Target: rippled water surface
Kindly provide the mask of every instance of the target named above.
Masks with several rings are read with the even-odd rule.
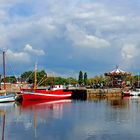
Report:
[[[44,102],[25,102],[21,105],[16,103],[0,103],[0,139],[5,140],[79,140],[136,140],[140,140],[140,98],[123,98],[117,99],[94,99],[89,101],[71,100],[48,101]]]

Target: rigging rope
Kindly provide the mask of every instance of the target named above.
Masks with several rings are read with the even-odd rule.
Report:
[[[42,85],[41,84],[45,81],[43,80],[44,78],[43,76],[42,78],[38,83],[36,86]]]

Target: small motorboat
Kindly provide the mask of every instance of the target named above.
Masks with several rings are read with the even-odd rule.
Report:
[[[123,95],[126,96],[140,96],[140,89],[138,88],[135,89],[126,91],[123,91]]]
[[[16,95],[12,93],[5,93],[7,94],[0,95],[0,103],[8,102],[12,102],[16,100],[15,99]]]

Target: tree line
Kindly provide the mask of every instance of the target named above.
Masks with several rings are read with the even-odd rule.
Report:
[[[110,79],[107,77],[103,75],[95,76],[91,78],[88,78],[88,76],[86,72],[84,72],[80,71],[77,79],[72,77],[64,78],[65,77],[55,76],[48,76],[46,72],[43,70],[41,70],[36,72],[36,81],[39,86],[48,85],[57,84],[70,85],[68,84],[74,85],[85,86],[89,85],[93,85],[95,83],[101,83],[106,84],[110,82]],[[6,76],[6,82],[8,83],[25,82],[25,81],[30,84],[33,84],[34,82],[34,72],[32,71],[27,71],[19,75],[21,76],[17,78],[14,76]],[[130,84],[133,84],[139,82],[138,80],[139,78],[140,80],[139,75],[132,75],[125,77],[124,81],[129,81]],[[2,77],[0,81],[2,82],[4,81]]]

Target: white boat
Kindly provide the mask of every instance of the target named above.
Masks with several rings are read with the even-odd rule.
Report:
[[[8,102],[12,102],[15,101],[15,94],[10,93],[10,94],[1,95],[0,98],[0,103]]]

